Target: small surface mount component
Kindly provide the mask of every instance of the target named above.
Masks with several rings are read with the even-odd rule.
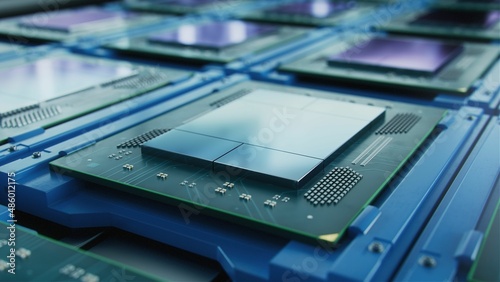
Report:
[[[25,16],[20,16],[0,20],[0,34],[11,36],[18,36],[24,38],[29,38],[46,41],[72,41],[104,35],[111,32],[123,32],[135,27],[162,21],[162,16],[151,14],[137,13],[120,10],[116,10],[99,7],[87,7],[85,8],[46,12]]]
[[[137,271],[130,268],[92,254],[90,255],[83,251],[80,251],[71,246],[66,245],[38,235],[19,226],[15,226],[15,244],[9,243],[9,238],[12,238],[11,227],[5,223],[0,222],[0,281],[75,281],[88,282],[111,281],[120,281],[117,279],[127,279],[131,277],[140,281],[157,281],[157,278]],[[58,263],[47,264],[48,257],[52,261]]]
[[[339,94],[294,87],[288,87],[258,82],[244,82],[210,95],[111,137],[78,152],[79,158],[92,159],[93,165],[85,164],[70,156],[53,161],[51,165],[57,171],[64,171],[79,178],[167,203],[182,203],[198,206],[218,217],[302,240],[322,240],[335,245],[353,219],[385,185],[406,160],[432,131],[444,114],[445,110],[392,102],[390,107],[382,100],[366,99],[361,102],[341,102],[345,97]],[[118,140],[133,140],[141,132],[149,132],[157,127],[170,129],[136,147],[126,148],[134,153],[122,165],[107,156],[117,153],[108,149],[115,148]],[[168,177],[168,181],[159,186],[158,181]],[[203,113],[193,118],[191,112]],[[209,201],[199,195],[210,195]]]
[[[366,39],[359,39],[354,36],[349,39],[339,42],[322,43],[319,51],[284,64],[279,68],[283,71],[293,73],[301,77],[314,78],[318,79],[323,78],[338,79],[339,83],[358,82],[367,85],[378,85],[392,88],[397,87],[411,91],[422,90],[430,94],[445,92],[460,95],[469,94],[474,88],[475,83],[498,57],[500,51],[497,47],[484,44],[463,43],[451,42],[434,39],[389,36],[387,37],[376,36]]]
[[[160,30],[136,37],[122,39],[104,46],[112,49],[140,55],[148,55],[162,56],[174,60],[180,60],[184,63],[188,60],[192,62],[203,62],[226,63],[233,61],[251,53],[255,54],[269,48],[278,46],[286,42],[290,42],[304,35],[310,29],[302,28],[294,28],[285,26],[251,22],[239,20],[223,20],[219,21],[203,21],[192,23],[187,23],[174,27]]]
[[[215,190],[215,192],[221,195],[224,195],[227,191],[227,189],[219,187],[218,186]]]
[[[245,201],[250,201],[252,197],[251,195],[243,193],[243,194],[240,195],[239,198]]]
[[[387,24],[380,27],[382,29],[393,33],[430,36],[445,38],[450,38],[483,41],[494,41],[500,39],[500,4],[496,10],[477,10],[465,9],[435,8],[414,12],[394,20]]]
[[[161,172],[156,175],[157,177],[158,178],[162,180],[166,180],[168,178],[168,174]]]
[[[274,208],[277,204],[277,202],[272,200],[266,200],[264,203],[265,206],[267,207]]]
[[[115,61],[61,52],[55,52],[49,55],[33,60],[27,60],[21,59],[8,61],[0,64],[0,83],[5,87],[0,92],[0,97],[4,103],[0,104],[0,143],[9,137],[13,137],[40,128],[46,128],[90,112],[168,84],[172,81],[189,76],[189,72],[164,68],[156,68],[119,61]],[[143,139],[157,136],[161,130],[148,133],[138,141],[134,140],[130,141],[131,145]],[[122,146],[127,147],[130,143],[126,143]]]
[[[127,164],[123,165],[123,168],[126,170],[131,171],[132,170],[134,166],[130,164]]]

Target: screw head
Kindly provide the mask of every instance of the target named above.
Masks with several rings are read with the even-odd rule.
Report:
[[[437,260],[436,262],[435,258],[434,258],[430,256],[424,255],[419,260],[419,264],[423,266],[423,267],[430,268],[435,267],[437,264]]]
[[[370,252],[376,253],[380,253],[384,252],[385,249],[382,243],[378,242],[374,242],[370,244],[368,248]]]

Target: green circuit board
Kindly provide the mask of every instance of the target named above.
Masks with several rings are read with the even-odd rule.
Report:
[[[116,60],[103,59],[90,56],[68,53],[60,51],[51,53],[34,60],[23,58],[6,61],[0,65],[0,82],[4,87],[0,92],[0,97],[4,103],[0,104],[0,144],[4,142],[10,137],[17,137],[37,130],[49,128],[75,118],[176,82],[189,78],[193,74],[188,71],[139,64]]]
[[[53,171],[177,206],[181,215],[186,217],[200,212],[290,238],[336,244],[354,219],[377,195],[433,131],[447,110],[352,96],[329,92],[257,82],[244,82],[212,94],[106,139],[98,143],[52,162],[51,167]]]
[[[158,281],[159,279],[147,275],[125,266],[101,257],[79,250],[75,248],[38,235],[15,224],[0,222],[0,281],[77,281],[88,282],[111,281]]]

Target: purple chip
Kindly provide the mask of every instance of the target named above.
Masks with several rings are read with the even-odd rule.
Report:
[[[459,54],[463,48],[460,44],[444,43],[439,41],[419,39],[379,38],[374,38],[367,42],[361,46],[355,46],[348,50],[341,53],[332,55],[328,57],[328,64],[335,66],[335,65],[353,68],[358,67],[365,68],[371,68],[399,70],[403,70],[420,73],[435,73]]]
[[[497,23],[500,19],[500,11],[486,11],[454,10],[434,9],[422,15],[415,20],[411,22],[412,24],[440,26],[444,25],[449,26],[461,26],[473,28],[488,28]]]
[[[277,31],[278,27],[271,25],[244,22],[236,20],[231,21],[217,22],[212,22],[200,25],[183,25],[174,30],[168,31],[149,37],[149,41],[157,43],[176,45],[190,46],[210,48],[214,48],[218,49],[238,44],[265,34],[271,33]]]
[[[105,25],[119,21],[122,21],[133,16],[134,14],[90,8],[92,9],[77,10],[55,13],[37,14],[27,17],[22,18],[18,25],[28,27],[41,28],[46,29],[63,31],[67,32],[87,26],[101,23]]]
[[[308,2],[304,2],[294,3],[282,5],[272,9],[265,11],[278,14],[295,15],[305,16],[319,18],[325,18],[337,13],[353,8],[355,5],[355,3],[350,1],[348,2],[338,2],[334,3],[329,1],[318,0],[316,1]]]

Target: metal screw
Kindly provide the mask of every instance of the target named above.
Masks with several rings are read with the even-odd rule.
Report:
[[[433,257],[425,255],[426,256],[422,256],[419,260],[419,264],[423,266],[428,268],[435,267],[437,264],[437,262]]]
[[[34,152],[32,155],[33,158],[40,158],[41,156],[41,152]]]
[[[17,151],[17,146],[15,145],[13,145],[9,147],[8,151],[11,152]]]
[[[370,244],[368,248],[370,252],[376,253],[380,253],[384,252],[384,246],[379,242],[374,242]]]

